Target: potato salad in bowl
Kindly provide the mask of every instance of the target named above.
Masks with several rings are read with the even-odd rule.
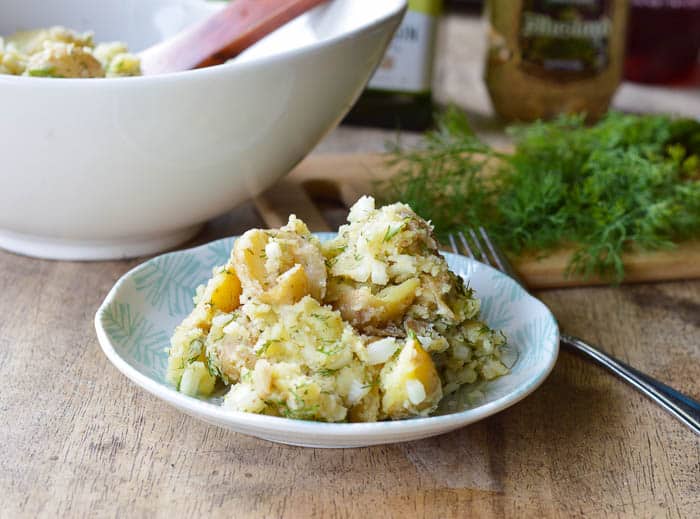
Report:
[[[34,77],[67,78],[89,78],[137,76],[141,74],[140,61],[138,57],[130,52],[125,44],[120,42],[94,44],[92,32],[79,33],[61,26],[55,26],[50,28],[18,32],[6,38],[0,37],[0,74],[19,75]]]
[[[277,230],[250,230],[235,241],[228,263],[215,268],[209,282],[197,290],[194,309],[174,331],[169,351],[167,380],[182,393],[204,397],[224,390],[223,406],[231,410],[300,419],[331,422],[369,422],[431,415],[443,397],[468,384],[495,379],[509,372],[500,359],[505,336],[479,319],[480,301],[460,277],[450,271],[432,235],[432,227],[403,203],[376,208],[373,198],[363,197],[351,208],[347,225],[342,226],[334,239],[321,243],[302,221],[291,215],[287,225]]]

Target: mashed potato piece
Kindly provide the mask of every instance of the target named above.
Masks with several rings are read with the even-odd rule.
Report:
[[[493,379],[508,371],[500,361],[500,347],[506,341],[502,334],[490,329],[478,319],[480,303],[471,290],[465,287],[461,278],[450,271],[445,260],[439,253],[430,225],[415,214],[406,204],[393,204],[376,210],[373,198],[363,197],[353,207],[348,218],[349,224],[341,227],[336,239],[324,244],[324,251],[328,259],[329,273],[327,300],[362,334],[403,337],[412,332],[431,355],[439,370],[445,395],[451,393],[464,384]]]
[[[430,225],[401,203],[376,209],[372,198],[364,197],[351,210],[348,225],[341,227],[337,238],[322,245],[301,220],[292,215],[287,225],[278,230],[251,230],[236,240],[228,264],[215,268],[207,285],[198,289],[193,311],[175,331],[171,341],[167,379],[181,391],[194,396],[210,396],[218,387],[228,388],[222,405],[231,410],[318,421],[372,421],[430,415],[437,407],[442,397],[467,383],[495,378],[508,372],[500,361],[500,347],[506,339],[478,320],[479,302],[458,276],[450,272],[443,257],[439,255]]]
[[[58,26],[46,29],[19,32],[5,39],[0,38],[0,74],[22,75],[37,77],[72,78],[92,78],[134,76],[141,74],[139,58],[129,52],[125,44],[117,42],[94,45],[92,32],[80,33]]]

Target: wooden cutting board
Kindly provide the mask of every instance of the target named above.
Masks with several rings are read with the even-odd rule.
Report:
[[[325,209],[328,205],[348,209],[362,194],[371,194],[373,181],[387,178],[391,173],[384,163],[384,158],[377,154],[330,154],[326,155],[311,155],[296,167],[288,176],[255,200],[258,211],[269,227],[278,227],[285,224],[289,215],[293,213],[306,222],[312,231],[337,230],[337,218],[332,218],[334,213]],[[642,282],[700,278],[700,241],[685,242],[671,251],[627,254],[624,258],[627,274],[625,282]],[[543,257],[531,254],[511,258],[514,266],[530,289],[607,284],[604,280],[596,278],[565,277],[564,272],[572,253],[572,249],[562,249]]]

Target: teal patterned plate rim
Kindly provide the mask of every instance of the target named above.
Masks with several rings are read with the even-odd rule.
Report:
[[[212,268],[227,261],[235,236],[193,248],[169,253],[151,259],[130,270],[117,281],[95,314],[95,327],[101,348],[116,368],[137,385],[171,405],[202,420],[237,432],[287,444],[320,447],[353,447],[412,440],[447,432],[482,419],[515,404],[536,389],[551,372],[558,356],[559,330],[555,319],[547,307],[509,277],[490,267],[461,255],[443,253],[451,269],[469,283],[482,303],[481,317],[492,327],[502,329],[509,340],[505,359],[511,370],[509,374],[493,381],[465,388],[444,400],[437,414],[430,417],[371,423],[323,423],[229,411],[218,406],[220,399],[198,399],[179,393],[164,380],[169,338],[174,329],[191,310],[193,291],[210,277]],[[322,241],[333,237],[334,233],[315,233]]]

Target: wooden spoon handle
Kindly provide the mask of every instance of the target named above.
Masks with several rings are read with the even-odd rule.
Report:
[[[281,26],[327,0],[234,0],[224,8],[207,19],[184,31],[175,37],[147,49],[140,53],[142,71],[143,75],[149,75],[181,71],[224,63]]]

